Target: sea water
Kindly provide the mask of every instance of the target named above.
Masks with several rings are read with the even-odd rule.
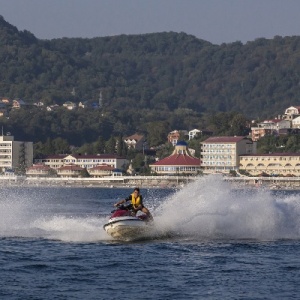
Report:
[[[129,195],[133,189],[106,188],[2,187],[0,191],[0,299],[300,299],[300,191],[272,191],[264,189],[234,189],[218,176],[203,177],[181,189],[141,189],[145,204],[151,211],[155,219],[153,236],[147,239],[130,242],[114,241],[102,228],[107,220],[115,202]]]

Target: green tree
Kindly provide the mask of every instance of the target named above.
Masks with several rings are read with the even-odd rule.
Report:
[[[114,137],[112,137],[106,142],[106,146],[105,149],[106,153],[110,153],[111,154],[115,153],[116,147],[116,141]]]

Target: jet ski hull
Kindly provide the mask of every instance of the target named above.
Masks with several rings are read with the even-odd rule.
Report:
[[[138,218],[139,217],[133,217],[128,216],[124,217],[118,217],[109,219],[108,223],[103,226],[104,230],[111,236],[116,239],[127,240],[137,239],[143,237],[149,233],[150,231],[150,227],[149,223],[145,222],[145,221]]]

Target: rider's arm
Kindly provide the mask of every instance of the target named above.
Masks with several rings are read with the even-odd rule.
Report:
[[[119,201],[120,202],[115,203],[114,206],[117,206],[126,202],[130,200],[131,200],[131,195],[129,196],[128,197],[124,199]]]

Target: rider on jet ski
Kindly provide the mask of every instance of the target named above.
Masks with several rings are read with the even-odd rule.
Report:
[[[135,215],[139,210],[140,210],[146,214],[150,220],[153,220],[153,218],[150,212],[143,204],[143,198],[141,194],[140,195],[140,190],[137,186],[134,190],[134,192],[126,198],[122,200],[113,205],[116,206],[117,206],[128,201],[131,201],[132,208]]]

